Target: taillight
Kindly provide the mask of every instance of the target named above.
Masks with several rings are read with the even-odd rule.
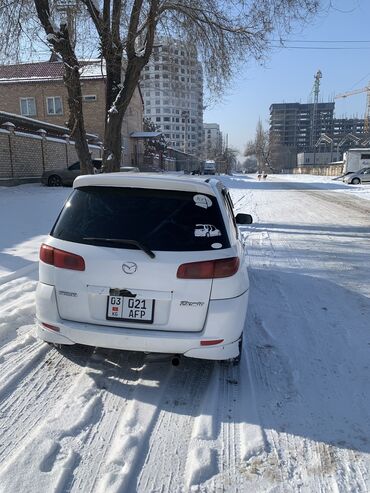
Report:
[[[225,340],[223,339],[207,340],[207,339],[205,340],[201,340],[200,343],[201,346],[207,346],[216,345],[221,343]]]
[[[42,244],[40,250],[40,260],[50,265],[54,265],[54,248],[44,244]]]
[[[214,266],[214,261],[205,261],[203,262],[196,262],[183,264],[179,266],[177,273],[177,278],[192,279],[206,279],[213,278]]]
[[[49,324],[42,322],[41,322],[43,327],[48,328],[46,329],[52,330],[56,332],[60,332],[60,331],[59,327]]]
[[[184,279],[205,279],[224,278],[232,276],[238,271],[239,265],[239,257],[234,257],[230,258],[220,259],[209,261],[187,263],[180,265],[177,272],[177,277]]]
[[[60,268],[81,271],[85,271],[85,263],[83,257],[78,255],[55,248],[48,245],[42,244],[40,250],[40,260],[50,265]]]
[[[228,277],[234,275],[238,271],[239,265],[239,259],[240,258],[236,257],[226,259],[216,260],[214,264],[214,273],[213,278],[223,278]]]

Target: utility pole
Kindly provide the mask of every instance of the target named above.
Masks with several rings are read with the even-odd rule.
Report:
[[[317,108],[320,89],[320,80],[322,77],[322,73],[319,69],[314,77],[314,88],[313,86],[314,102],[311,129],[311,133],[310,146],[314,153],[313,160],[313,164],[315,164],[316,158],[316,145],[315,147],[316,139],[317,117]]]
[[[229,169],[229,160],[228,143],[228,133],[226,133],[226,144],[225,153],[226,167],[225,172],[228,173]]]
[[[186,155],[187,152],[187,148],[188,132],[188,122],[190,114],[189,110],[183,110],[181,114],[183,119],[184,127],[184,140],[183,151]]]

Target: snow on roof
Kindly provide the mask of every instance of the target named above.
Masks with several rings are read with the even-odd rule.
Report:
[[[62,77],[64,69],[63,63],[59,61],[54,62],[45,62],[29,63],[10,65],[0,65],[0,79],[24,79],[39,78]]]
[[[369,152],[370,150],[370,148],[351,148],[347,150],[347,152],[350,151],[362,152],[366,151],[364,152]]]
[[[150,138],[156,138],[162,135],[162,132],[158,131],[160,132],[139,131],[135,131],[130,134],[130,137],[135,138],[143,138],[141,139]]]
[[[100,60],[99,61],[95,61],[91,63],[87,63],[82,66],[80,70],[81,79],[82,78],[90,78],[94,77],[101,78],[106,76],[106,69],[105,62]]]
[[[11,65],[0,65],[0,82],[33,82],[47,80],[59,80],[63,78],[64,70],[64,63],[58,60],[58,61],[39,62],[31,63],[26,63]],[[100,60],[84,60],[80,61],[81,69],[80,68],[81,78],[101,78],[105,76],[106,72],[105,67],[105,63]]]

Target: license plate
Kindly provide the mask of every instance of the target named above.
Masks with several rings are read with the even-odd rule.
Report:
[[[108,296],[107,309],[107,314],[106,318],[109,320],[119,320],[136,322],[147,323],[153,323],[154,308],[155,300],[141,299],[132,297],[114,296]]]

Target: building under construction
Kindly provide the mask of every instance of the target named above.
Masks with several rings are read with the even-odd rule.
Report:
[[[367,136],[369,128],[370,100],[370,85],[364,88],[335,96],[336,99],[346,97],[363,92],[367,92],[367,107],[364,119],[352,118],[334,118],[335,102],[319,102],[320,85],[323,73],[319,69],[314,77],[314,82],[311,94],[313,102],[305,104],[295,103],[287,103],[271,104],[270,109],[270,128],[271,162],[272,167],[277,169],[293,167],[297,165],[297,154],[309,154],[309,160],[318,165],[321,159],[327,159],[325,154],[340,159],[342,153],[354,144],[359,145]]]
[[[333,134],[334,112],[334,102],[328,103],[319,103],[316,105],[312,103],[307,104],[293,103],[288,103],[272,104],[270,107],[270,133],[272,140],[287,146],[296,148],[300,150],[309,150],[316,142],[322,133]],[[313,124],[315,119],[315,125]]]
[[[318,154],[324,154],[328,156],[330,151],[334,159],[341,159],[343,153],[354,144],[358,145],[365,135],[365,120],[357,118],[334,118],[335,102],[317,103],[316,108],[313,103],[309,104],[291,103],[271,104],[270,112],[271,166],[276,169],[296,167],[297,163],[297,154],[303,153],[312,154],[316,164],[322,163]],[[324,135],[327,139],[321,139]]]

